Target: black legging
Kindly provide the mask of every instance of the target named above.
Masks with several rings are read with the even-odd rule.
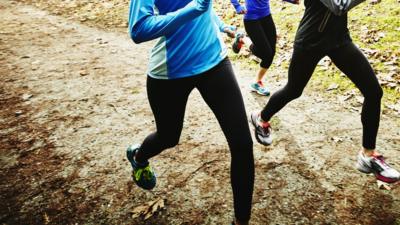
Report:
[[[178,144],[182,128],[187,100],[189,95],[194,88],[197,88],[205,101],[214,113],[221,127],[228,142],[231,154],[231,183],[233,191],[235,215],[239,221],[246,221],[250,219],[254,177],[253,144],[247,120],[243,99],[229,60],[226,59],[212,69],[202,74],[192,77],[170,80],[161,80],[148,77],[147,82],[147,90],[149,102],[155,118],[157,131],[147,136],[136,156],[137,161],[143,162],[157,155],[165,149],[173,147]]]
[[[253,43],[250,47],[251,52],[256,56],[262,60],[260,64],[261,67],[267,69],[271,66],[275,54],[276,48],[276,28],[273,20],[271,15],[267,16],[257,20],[244,20],[244,25],[246,32]]]
[[[295,47],[289,68],[288,81],[285,87],[281,89],[271,96],[270,100],[264,108],[261,115],[263,120],[269,121],[273,115],[283,108],[288,103],[294,99],[300,97],[304,88],[311,77],[315,68],[320,60],[325,56],[329,56],[335,65],[354,83],[364,96],[364,100],[361,117],[363,128],[363,147],[367,149],[375,149],[376,145],[376,138],[378,130],[380,117],[380,102],[383,92],[373,70],[368,61],[359,49],[351,42],[343,46],[326,52],[318,51],[308,51]]]

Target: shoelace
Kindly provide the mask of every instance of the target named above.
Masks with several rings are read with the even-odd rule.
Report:
[[[151,180],[153,174],[151,170],[150,166],[148,166],[142,169],[137,170],[137,172],[135,172],[135,178],[138,182],[140,178],[143,174],[143,178],[145,178],[147,180]]]

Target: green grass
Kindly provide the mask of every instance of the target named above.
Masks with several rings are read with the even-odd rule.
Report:
[[[376,55],[367,55],[367,57],[380,80],[386,75],[395,73],[398,76],[394,79],[400,79],[399,61],[400,57],[400,7],[398,7],[398,0],[386,0],[376,5],[366,2],[353,9],[349,14],[349,30],[354,41],[361,49],[368,50],[377,51]],[[275,61],[286,52],[291,51],[296,30],[304,11],[304,5],[297,6],[279,1],[271,1],[271,7],[281,44],[284,43],[283,47],[278,45]],[[327,69],[318,65],[309,85],[313,90],[324,92],[331,84],[335,83],[339,85],[338,89],[325,93],[335,95],[340,94],[355,88],[351,81],[340,72],[334,65],[330,65]],[[235,16],[233,8],[228,1],[218,0],[214,6],[218,13],[226,23],[230,24],[239,25],[239,29],[243,30],[242,20],[242,16]],[[400,90],[398,83],[396,89],[383,86],[384,92],[383,101],[384,105],[395,104],[400,104]],[[240,63],[247,68],[249,67],[256,68],[256,63],[247,57],[230,53],[231,60],[244,62]],[[289,62],[284,60],[279,67],[273,64],[270,69],[271,73],[283,74],[282,70],[287,71]],[[394,65],[385,65],[386,62],[390,62]]]

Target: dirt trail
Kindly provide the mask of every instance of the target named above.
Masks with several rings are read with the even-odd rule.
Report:
[[[216,120],[195,90],[190,98],[180,145],[163,153],[152,160],[160,181],[153,192],[145,192],[132,185],[129,166],[125,158],[125,148],[129,143],[141,141],[154,127],[154,121],[146,99],[145,74],[148,53],[153,43],[134,45],[125,34],[108,32],[87,27],[29,6],[10,1],[0,0],[0,7],[0,84],[0,168],[0,223],[5,224],[226,224],[232,219],[232,200],[229,179],[229,154],[225,140]],[[400,224],[400,189],[398,184],[391,192],[376,189],[373,177],[360,174],[353,169],[355,154],[360,145],[361,125],[358,112],[347,111],[337,102],[320,94],[306,91],[305,96],[292,103],[276,117],[275,143],[267,149],[255,143],[256,167],[256,180],[254,197],[253,224]],[[378,144],[396,167],[400,168],[399,145],[400,118],[393,115],[383,115]],[[166,208],[145,222],[131,218],[133,208],[160,197],[166,200]],[[249,111],[261,108],[267,99],[251,95],[247,87],[254,71],[236,68],[238,78]],[[284,81],[272,81],[272,91],[276,90]]]

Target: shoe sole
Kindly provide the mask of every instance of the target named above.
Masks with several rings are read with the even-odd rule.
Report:
[[[262,96],[270,96],[270,93],[265,94],[265,93],[260,92],[252,87],[251,88],[251,92],[256,92],[258,94]]]
[[[391,183],[395,183],[399,181],[400,179],[394,178],[388,178],[383,176],[379,174],[374,174],[377,180],[390,184]]]

